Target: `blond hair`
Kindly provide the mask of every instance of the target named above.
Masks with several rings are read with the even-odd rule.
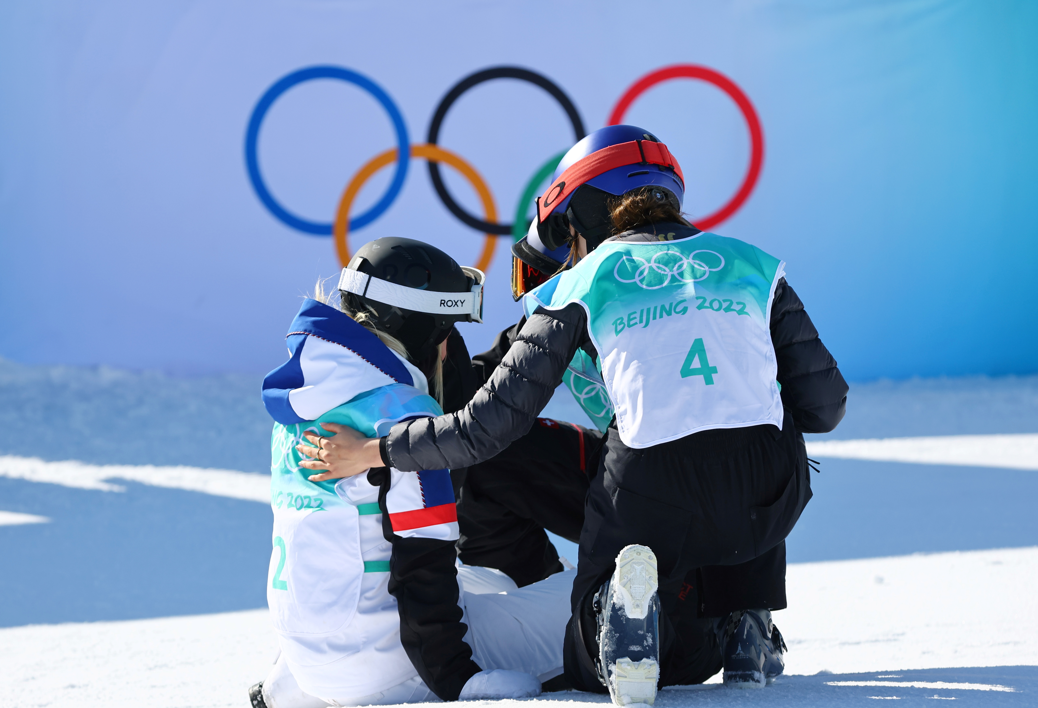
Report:
[[[346,306],[344,297],[340,291],[326,291],[324,285],[327,279],[319,279],[316,284],[313,299],[335,308],[342,312],[379,338],[382,343],[414,365],[418,366],[400,340],[380,329],[371,313],[366,311],[353,312]],[[437,355],[432,373],[422,372],[427,376],[430,394],[443,407],[443,370],[442,359]]]

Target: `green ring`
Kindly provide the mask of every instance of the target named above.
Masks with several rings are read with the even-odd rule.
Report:
[[[541,183],[552,174],[567,151],[563,151],[552,157],[542,165],[527,184],[519,200],[513,222],[512,233],[514,241],[518,242],[526,235],[529,228],[529,221],[526,216],[526,208],[534,198],[537,190]]]

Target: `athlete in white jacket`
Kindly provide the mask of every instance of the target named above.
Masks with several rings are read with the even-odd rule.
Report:
[[[287,333],[291,359],[265,377],[263,401],[276,422],[272,436],[272,553],[267,582],[268,602],[282,653],[270,676],[250,692],[253,705],[274,708],[390,704],[440,699],[515,698],[539,694],[541,681],[560,675],[572,573],[562,573],[520,590],[502,573],[480,568],[456,568],[457,515],[448,469],[406,473],[383,467],[339,482],[310,482],[296,447],[307,431],[327,434],[325,426],[347,425],[373,436],[383,435],[398,421],[442,413],[429,388],[436,394],[444,341],[455,321],[481,321],[482,272],[462,268],[438,249],[409,239],[380,239],[362,248],[341,275],[341,310],[316,300],[306,300]]]

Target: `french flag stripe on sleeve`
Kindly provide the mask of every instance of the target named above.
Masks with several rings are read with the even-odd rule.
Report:
[[[412,511],[390,514],[393,531],[397,533],[404,531],[449,523],[457,521],[456,505],[452,503]]]
[[[444,540],[456,540],[458,536],[457,514],[449,470],[429,470],[416,473],[404,473],[393,469],[391,486],[386,498],[386,503],[393,532],[401,536],[432,538]]]

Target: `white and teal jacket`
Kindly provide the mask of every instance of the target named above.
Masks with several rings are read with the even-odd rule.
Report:
[[[314,300],[306,300],[292,323],[287,338],[291,359],[264,378],[263,403],[276,422],[272,434],[271,495],[274,523],[267,589],[268,602],[281,649],[300,687],[311,695],[340,701],[380,692],[418,675],[440,699],[455,700],[468,678],[479,671],[463,638],[467,630],[458,603],[454,543],[458,537],[457,514],[448,469],[403,473],[391,468],[379,468],[345,480],[311,483],[295,448],[307,430],[327,436],[320,423],[345,424],[371,437],[383,435],[398,421],[441,414],[440,406],[427,394],[427,382],[421,372],[344,313]]]

